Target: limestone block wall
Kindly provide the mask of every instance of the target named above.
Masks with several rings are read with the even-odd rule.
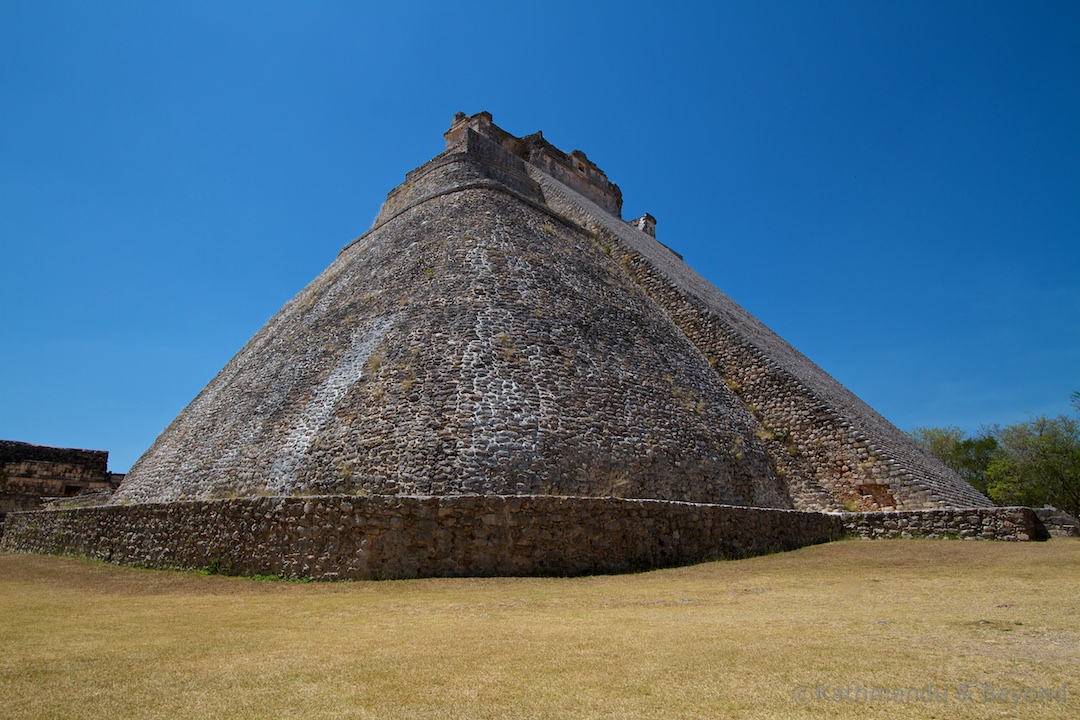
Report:
[[[1050,535],[1033,509],[1024,507],[996,507],[992,508],[970,508],[917,511],[850,513],[842,515],[845,531],[850,536],[865,539],[908,538],[940,538],[1021,541],[1049,539]]]
[[[583,195],[615,216],[620,216],[622,207],[622,194],[618,186],[609,181],[605,173],[580,150],[564,153],[546,140],[540,132],[519,138],[508,133],[494,124],[490,113],[483,112],[470,116],[458,112],[451,127],[445,134],[447,152],[457,152],[471,143],[470,139],[481,138],[485,141],[478,156],[484,159],[493,158],[506,165],[505,155],[511,155],[528,162],[552,177]],[[499,158],[496,151],[505,157]]]
[[[547,175],[568,186],[597,204],[616,217],[621,216],[622,196],[618,186],[608,181],[606,175],[580,151],[573,151],[567,156],[538,135],[525,138],[529,143],[528,160],[530,164],[542,170]]]
[[[446,192],[465,188],[486,186],[498,189],[508,189],[531,201],[538,202],[543,200],[538,185],[528,176],[521,158],[471,129],[466,129],[455,136],[455,142],[442,154],[408,173],[405,182],[390,191],[375,222],[376,227],[416,203]]]
[[[236,575],[272,574],[325,580],[540,574],[565,575],[627,571],[773,552],[838,539],[843,530],[840,516],[805,512],[659,501],[590,498],[499,496],[391,497],[320,496],[303,498],[274,497],[96,507],[10,514],[0,545],[4,551],[73,555],[144,567],[191,569],[209,568]]]

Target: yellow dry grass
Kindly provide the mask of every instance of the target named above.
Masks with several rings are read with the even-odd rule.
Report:
[[[7,718],[745,718],[1080,718],[1080,541],[1056,539],[1046,543],[931,541],[846,541],[777,555],[630,575],[575,578],[450,579],[322,584],[301,584],[121,568],[73,559],[0,554],[0,716]],[[851,695],[847,701],[831,699],[839,688],[925,688],[930,684],[937,695],[933,701]],[[1065,701],[985,698],[986,683],[1003,692],[1067,686]],[[957,696],[964,685],[971,686],[970,701]]]

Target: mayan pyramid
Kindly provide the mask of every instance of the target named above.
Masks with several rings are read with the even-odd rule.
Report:
[[[111,502],[121,504],[287,496],[546,496],[647,499],[808,510],[866,510],[990,506],[988,501],[845,388],[686,265],[678,254],[656,240],[652,216],[623,221],[621,191],[581,152],[562,153],[537,133],[519,139],[495,126],[489,113],[458,114],[446,135],[446,151],[407,175],[404,183],[391,191],[371,229],[344,248],[332,264],[272,318],[185,409],[136,463]]]

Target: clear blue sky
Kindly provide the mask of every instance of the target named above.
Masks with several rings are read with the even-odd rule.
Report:
[[[582,149],[623,189],[626,218],[648,211],[658,218],[658,236],[710,280],[900,427],[956,424],[966,429],[1070,411],[1069,393],[1080,388],[1080,2],[573,2],[368,3],[354,2],[77,2],[5,0],[0,6],[0,314],[0,438],[111,451],[111,469],[123,472],[261,325],[370,225],[386,193],[410,170],[440,152],[453,112],[491,111],[497,124],[518,136],[538,130],[563,150]]]

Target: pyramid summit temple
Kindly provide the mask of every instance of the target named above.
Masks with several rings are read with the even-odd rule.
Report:
[[[986,535],[1030,530],[1019,516],[1006,517],[968,484],[688,266],[656,237],[653,216],[623,220],[621,191],[582,151],[562,152],[538,133],[518,138],[497,127],[489,113],[457,114],[445,135],[446,149],[391,190],[375,222],[250,340],[146,451],[105,505],[13,515],[3,541],[8,548],[86,554],[119,562],[330,578],[435,575],[565,573],[621,570],[786,548],[840,537],[851,517],[930,518]]]

